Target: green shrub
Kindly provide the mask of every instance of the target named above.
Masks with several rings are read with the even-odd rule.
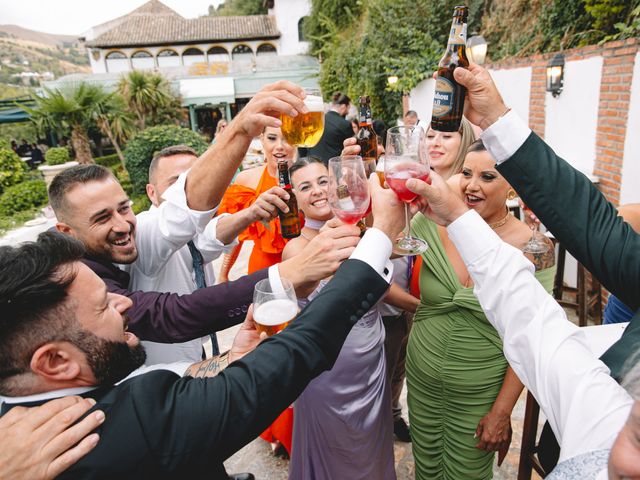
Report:
[[[60,165],[66,163],[70,161],[70,157],[69,150],[65,147],[51,147],[45,154],[45,158],[47,165],[53,166],[54,165]]]
[[[24,180],[28,171],[28,167],[13,150],[9,149],[0,148],[0,193],[7,188]]]
[[[4,193],[0,196],[0,215],[4,216],[8,216],[46,204],[48,200],[46,184],[43,180],[30,180],[7,188]]]
[[[94,162],[97,164],[107,167],[111,167],[115,165],[118,165],[120,161],[119,158],[117,154],[110,154],[112,155],[107,155],[100,157],[98,157],[94,158]]]
[[[156,126],[145,129],[129,141],[124,152],[125,162],[135,193],[144,194],[148,178],[148,169],[154,154],[166,147],[182,144],[190,146],[200,155],[205,151],[208,145],[202,136],[188,129],[172,126]]]

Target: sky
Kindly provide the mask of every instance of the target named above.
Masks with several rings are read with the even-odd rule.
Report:
[[[13,24],[30,29],[50,33],[72,35],[80,35],[95,26],[128,13],[146,2],[148,0],[0,0],[0,25]],[[185,18],[194,18],[207,13],[209,4],[219,5],[224,0],[160,0]]]

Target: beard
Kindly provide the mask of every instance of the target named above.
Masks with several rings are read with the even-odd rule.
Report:
[[[82,330],[75,333],[72,343],[85,353],[90,367],[96,379],[98,385],[103,386],[112,385],[121,380],[143,365],[146,359],[146,353],[141,343],[131,348],[126,342],[122,342],[103,339],[88,331]]]

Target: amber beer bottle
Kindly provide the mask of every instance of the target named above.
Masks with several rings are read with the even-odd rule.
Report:
[[[284,160],[278,160],[277,165],[279,186],[285,190],[289,195],[289,199],[286,203],[290,210],[286,213],[279,210],[278,214],[280,219],[282,237],[287,238],[293,238],[298,237],[301,233],[301,227],[297,202],[296,198],[292,190],[289,174],[288,163],[286,159]]]
[[[468,8],[464,6],[456,6],[454,11],[450,35],[446,51],[438,65],[432,113],[431,127],[435,130],[447,132],[454,132],[459,130],[463,113],[466,88],[456,82],[454,78],[453,73],[456,67],[462,67],[467,68],[469,64],[466,54],[466,41]]]
[[[357,143],[360,147],[360,155],[364,161],[365,171],[367,177],[376,170],[377,152],[377,136],[373,127],[370,100],[370,96],[361,96],[359,100],[360,111],[359,112],[359,129],[356,136]]]

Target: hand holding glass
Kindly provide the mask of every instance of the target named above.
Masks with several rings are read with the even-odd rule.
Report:
[[[530,228],[532,232],[532,235],[527,243],[522,250],[524,253],[537,254],[544,253],[548,251],[550,247],[544,240],[542,233],[539,232],[539,222],[531,219]],[[532,212],[527,206],[523,204],[523,208],[525,215],[530,215]]]
[[[428,248],[427,243],[421,239],[410,236],[409,204],[416,199],[417,195],[409,190],[406,186],[407,179],[416,178],[430,183],[430,172],[427,153],[424,143],[424,130],[418,126],[401,126],[390,128],[387,133],[387,140],[384,167],[384,176],[387,184],[405,204],[405,227],[402,237],[395,243],[393,251],[396,255],[408,256],[420,254]]]
[[[344,156],[331,158],[328,163],[329,175],[329,188],[328,193],[329,205],[335,216],[345,223],[350,224],[355,224],[365,216],[370,205],[369,186],[365,172],[364,164],[360,156]]]
[[[253,300],[253,316],[256,324],[256,328],[260,333],[264,332],[269,336],[275,335],[287,327],[290,322],[295,318],[298,312],[297,298],[292,283],[286,279],[281,278],[281,285],[272,285],[269,278],[259,281],[255,286]]]

